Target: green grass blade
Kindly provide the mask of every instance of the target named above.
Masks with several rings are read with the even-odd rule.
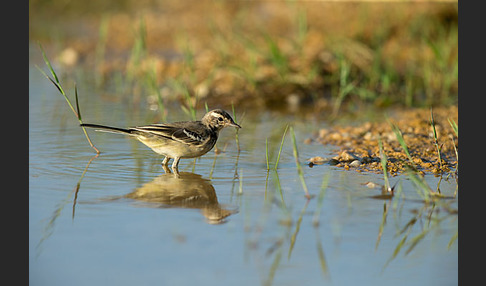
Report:
[[[39,42],[39,47],[42,53],[43,58],[51,73],[54,79],[48,76],[43,70],[36,66],[45,77],[50,80],[53,84],[64,97],[68,105],[78,120],[81,125],[82,123],[81,114],[80,112],[78,96],[77,87],[78,86],[74,85],[75,99],[76,107],[76,111],[63,89],[58,77],[46,55],[43,49],[41,44]],[[95,150],[98,155],[100,152],[94,145],[90,139],[88,134],[85,128],[81,127],[91,147]]]
[[[38,43],[40,50],[41,50],[44,61],[49,69],[54,78],[56,83],[59,84],[59,80],[52,66],[45,53],[44,49],[43,49],[41,44],[39,43]]]
[[[388,121],[392,129],[396,136],[397,140],[401,146],[408,158],[411,164],[413,164],[413,161],[408,149],[408,147],[405,141],[402,133],[400,129],[396,125],[389,121]]]
[[[266,162],[267,170],[268,172],[270,168],[269,165],[269,160],[268,145],[268,138],[266,138],[265,143],[265,148]]]
[[[441,148],[438,141],[438,136],[436,131],[434,118],[433,115],[433,111],[431,107],[431,119],[430,123],[432,127],[433,131],[434,139],[434,143],[436,147],[438,155],[439,166],[442,171],[442,163],[441,152]]]
[[[407,167],[407,171],[406,172],[411,181],[415,184],[417,188],[416,189],[417,193],[423,198],[426,203],[430,200],[430,194],[432,190],[426,183],[423,179],[424,178],[419,178],[418,176],[411,168]]]
[[[448,120],[450,124],[456,135],[457,137],[458,135],[458,126],[454,120],[449,118]]]
[[[434,139],[438,140],[437,139],[437,134],[435,126],[435,122],[433,114],[433,111],[431,107],[431,119],[430,123],[432,127],[433,131]]]
[[[277,170],[280,158],[281,153],[283,146],[285,138],[289,125],[287,124],[284,131],[281,142],[279,150],[277,157],[276,163],[275,164],[274,169]]]
[[[82,123],[82,119],[79,106],[78,94],[77,89],[77,85],[75,84],[74,83],[75,99],[76,106],[78,121],[79,119],[80,123]]]
[[[381,137],[379,137],[378,140],[380,156],[382,168],[383,170],[385,185],[386,190],[390,190],[390,186],[387,171],[387,157],[383,149],[383,145],[381,139]]]
[[[39,42],[39,47],[42,53],[43,58],[51,73],[54,78],[54,79],[51,78],[44,72],[39,68],[44,75],[45,76],[54,84],[59,91],[64,97],[69,106],[78,119],[78,115],[70,101],[60,83],[56,73],[55,72],[43,49],[41,44]]]
[[[238,154],[241,150],[240,148],[239,137],[239,128],[235,128],[235,140],[237,147]],[[238,124],[237,117],[236,119],[236,114],[233,102],[232,104],[232,110],[233,118],[234,122]]]
[[[303,187],[305,194],[306,198],[310,199],[311,197],[308,191],[308,189],[305,181],[303,172],[302,167],[300,164],[299,159],[298,151],[297,146],[295,135],[293,128],[294,127],[290,127],[291,136],[293,147],[293,152],[299,177]]]

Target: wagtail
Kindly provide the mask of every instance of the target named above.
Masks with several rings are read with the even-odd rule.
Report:
[[[99,128],[95,131],[101,131],[115,133],[119,133],[131,136],[143,143],[157,153],[165,156],[162,165],[166,171],[170,159],[173,159],[172,168],[176,174],[178,171],[178,166],[180,158],[194,158],[204,155],[212,149],[217,141],[219,132],[222,128],[230,126],[232,127],[241,128],[232,118],[228,113],[221,109],[215,109],[206,113],[200,121],[186,121],[170,123],[152,124],[143,126],[131,127],[125,129],[95,124],[90,124],[84,123],[80,125],[84,127]]]

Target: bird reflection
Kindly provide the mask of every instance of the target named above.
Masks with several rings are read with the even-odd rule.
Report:
[[[209,224],[219,224],[225,222],[225,218],[237,212],[238,211],[223,208],[218,202],[215,190],[210,180],[203,178],[201,175],[188,172],[179,172],[176,177],[170,173],[163,174],[139,188],[125,196],[126,198],[149,203],[155,207],[170,207],[185,208],[200,209]]]

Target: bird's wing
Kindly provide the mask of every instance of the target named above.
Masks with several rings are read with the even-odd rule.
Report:
[[[197,131],[198,129],[205,130],[197,127],[199,127],[197,122],[174,122],[176,123],[164,124],[154,124],[143,126],[135,127],[130,129],[138,131],[140,135],[147,136],[147,135],[158,136],[177,141],[182,143],[189,144],[195,144],[197,145],[203,143],[207,139],[207,135],[203,132]]]
[[[172,136],[173,139],[188,144],[193,144],[197,145],[201,144],[206,140],[207,136],[204,136],[204,135],[193,130],[191,130],[187,128],[183,128],[175,131]]]

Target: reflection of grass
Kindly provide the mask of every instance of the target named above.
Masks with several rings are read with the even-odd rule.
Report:
[[[313,223],[314,227],[317,227],[319,224],[319,218],[322,207],[322,206],[328,185],[329,185],[329,181],[331,174],[329,171],[324,177],[321,185],[321,189],[317,200],[317,207],[315,213],[314,212]]]
[[[297,237],[297,236],[299,232],[303,217],[303,216],[305,213],[309,203],[309,200],[307,200],[303,208],[300,213],[295,226],[295,229],[290,239],[290,244],[288,254],[288,259],[290,259]]]
[[[388,202],[384,202],[383,213],[382,217],[382,221],[380,225],[376,243],[375,244],[375,250],[377,250],[383,233],[384,227],[386,223],[386,220],[389,208],[389,204],[386,203]]]
[[[390,262],[394,260],[402,250],[405,247],[407,247],[403,254],[407,255],[413,251],[418,244],[423,240],[432,229],[439,226],[439,222],[447,217],[441,218],[433,218],[434,214],[436,214],[434,205],[431,206],[426,204],[416,212],[416,215],[409,220],[402,229],[397,232],[397,236],[403,235],[396,246],[392,254],[383,267],[382,271],[388,266]],[[411,233],[413,229],[417,224],[421,226],[421,231],[410,238]],[[424,216],[428,223],[423,223]],[[435,222],[435,223],[431,225],[431,222]]]
[[[281,259],[282,255],[282,250],[283,249],[279,248],[275,257],[272,263],[269,271],[268,278],[264,281],[263,285],[268,286],[272,285],[277,270],[280,264]]]
[[[440,228],[440,223],[447,219],[456,219],[457,210],[451,209],[449,203],[451,202],[440,198],[453,198],[449,196],[438,196],[433,193],[429,194],[431,190],[425,182],[416,175],[414,171],[410,169],[407,170],[414,173],[409,173],[409,177],[416,186],[416,189],[421,197],[424,198],[424,203],[422,207],[413,211],[414,216],[407,221],[401,228],[397,229],[395,237],[401,237],[394,249],[391,255],[383,267],[382,271],[397,257],[399,253],[403,251],[404,255],[410,254],[416,247],[433,229]],[[449,250],[451,246],[457,238],[457,231],[451,238],[447,246]],[[382,223],[380,226],[380,237],[383,230],[382,226],[388,211],[386,203]],[[398,199],[398,195],[395,196],[393,204],[395,205]],[[399,218],[400,216],[393,215],[395,219]],[[422,189],[423,193],[419,193],[418,189]],[[438,210],[440,206],[442,210],[446,210],[443,212]],[[436,198],[431,204],[432,198]],[[392,208],[396,213],[396,207]],[[416,230],[417,226],[421,229]]]
[[[326,260],[324,251],[319,234],[318,228],[315,228],[316,236],[316,244],[317,252],[319,259],[320,264],[323,274],[326,279],[330,279],[328,264]]]
[[[77,183],[73,191],[69,192],[68,196],[64,199],[54,211],[48,222],[42,231],[42,236],[36,247],[37,252],[38,251],[37,255],[40,255],[42,243],[51,236],[54,231],[55,222],[60,216],[63,210],[66,205],[70,200],[71,196],[74,194],[72,209],[72,218],[74,221],[75,214],[75,210],[77,198],[81,183],[89,167],[93,160],[97,158],[99,154],[94,155],[88,162]]]
[[[449,242],[447,247],[449,248],[447,249],[450,249],[454,242],[457,240],[458,236],[458,231],[456,231],[456,232],[451,238]]]
[[[330,279],[332,267],[332,261],[327,260],[324,251],[333,247],[332,238],[332,233],[328,232],[322,241],[317,234],[323,228],[330,227],[328,218],[334,214],[324,205],[324,199],[330,191],[328,187],[333,173],[324,171],[321,181],[305,179],[308,187],[314,189],[316,185],[321,187],[315,204],[310,200],[305,201],[297,210],[295,206],[295,195],[285,192],[286,180],[282,180],[282,168],[275,170],[270,158],[276,158],[277,151],[285,138],[280,135],[285,132],[278,130],[277,135],[267,139],[265,144],[266,162],[261,165],[262,171],[267,169],[267,176],[272,177],[274,185],[273,191],[268,193],[265,185],[265,207],[268,212],[262,215],[267,222],[265,225],[257,224],[250,228],[258,234],[260,239],[252,242],[252,246],[259,245],[261,251],[255,247],[251,249],[253,255],[264,255],[263,284],[277,283],[280,274],[284,271],[288,264],[296,263],[303,255],[302,249],[306,243],[307,251],[314,251],[314,266],[320,268],[323,278]],[[410,168],[410,175],[415,177],[398,180],[395,194],[382,203],[376,204],[377,211],[376,231],[370,245],[370,249],[385,251],[384,257],[385,264],[384,269],[395,260],[401,260],[400,256],[410,257],[414,252],[421,251],[421,247],[428,242],[435,230],[439,230],[443,221],[447,221],[456,217],[453,210],[448,202],[454,202],[434,193],[416,170]],[[294,127],[290,126],[288,131],[292,144],[287,146],[295,151],[293,158],[299,158],[297,139],[295,135]],[[314,227],[316,232],[315,249],[309,249],[309,237],[302,234],[308,233],[310,224]],[[403,182],[411,182],[411,186],[417,190],[420,200],[413,193],[406,198],[403,189]],[[450,243],[446,247],[453,247],[457,241],[457,237],[452,229],[444,244]],[[380,142],[381,146],[381,156],[386,171],[387,154],[392,152]],[[419,209],[404,210],[409,203],[416,205],[418,200]],[[282,155],[279,160],[282,164],[290,158]],[[299,172],[296,164],[290,169]],[[320,218],[321,210],[328,215]],[[273,150],[276,155],[272,157],[269,153]],[[387,182],[387,189],[395,189],[389,187],[391,182]],[[287,260],[281,257],[286,254]],[[281,154],[285,154],[285,150],[281,150]],[[354,198],[350,195],[350,202]],[[341,223],[336,227],[342,227]]]
[[[302,167],[299,161],[299,157],[298,152],[297,145],[294,132],[293,127],[290,127],[290,131],[292,136],[293,149],[293,153],[295,160],[298,174],[307,199],[310,199],[311,197],[308,191],[307,184],[306,184],[303,172]]]

